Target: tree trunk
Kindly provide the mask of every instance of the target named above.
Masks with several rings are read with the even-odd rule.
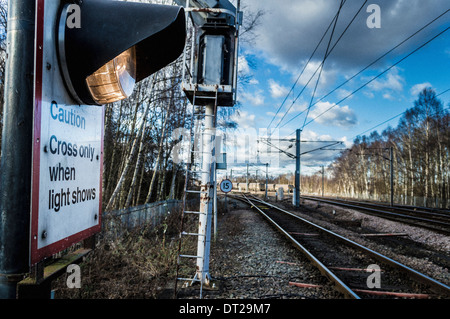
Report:
[[[159,167],[161,163],[162,155],[162,150],[164,143],[166,128],[166,123],[169,116],[170,105],[169,103],[164,121],[162,128],[161,136],[158,151],[158,155],[153,174],[149,188],[147,196],[145,203],[149,203],[150,202],[154,186]]]
[[[147,102],[142,120],[139,128],[138,133],[135,138],[129,155],[126,161],[123,169],[119,179],[113,192],[109,200],[106,210],[107,211],[111,210],[114,204],[114,202],[119,193],[127,175],[132,165],[132,161],[135,156],[138,149],[138,142],[139,138],[138,137],[142,135],[147,119],[147,117],[151,103]],[[151,90],[154,84],[155,76],[153,76],[152,81]]]

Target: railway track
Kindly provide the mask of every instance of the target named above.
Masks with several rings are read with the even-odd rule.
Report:
[[[447,211],[442,211],[438,212],[421,210],[417,208],[413,208],[399,207],[395,206],[391,207],[386,205],[337,199],[333,199],[320,197],[306,196],[301,196],[302,199],[310,200],[329,204],[358,210],[370,214],[388,219],[402,222],[408,224],[425,228],[445,234],[450,236],[450,213]]]
[[[359,299],[374,298],[450,298],[450,287],[394,260],[324,228],[276,206],[251,196],[242,195],[233,197],[245,202],[256,209],[264,217],[279,231],[286,237],[317,267],[323,275],[333,282],[337,290],[349,298]],[[367,268],[378,272],[368,273]]]

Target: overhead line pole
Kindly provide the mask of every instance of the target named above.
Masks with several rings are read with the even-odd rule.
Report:
[[[321,169],[322,177],[322,197],[324,197],[324,167],[322,164],[322,171]]]
[[[301,191],[300,192],[301,182],[300,178],[301,174],[301,155],[309,153],[314,151],[321,150],[329,150],[325,148],[344,142],[338,141],[301,141],[301,135],[302,129],[297,129],[296,132],[295,145],[296,143],[296,154],[294,155],[271,144],[268,140],[260,139],[268,145],[272,146],[278,149],[279,151],[296,160],[295,178],[294,200],[295,206],[299,208]],[[312,150],[301,153],[301,142],[312,142],[329,143],[333,144],[328,145]],[[292,139],[281,139],[279,140],[292,141]]]
[[[394,187],[393,174],[394,176],[393,169],[393,148],[392,146],[389,148],[390,152],[390,205],[392,208],[394,201]]]
[[[301,162],[300,145],[301,129],[297,129],[296,132],[296,160],[295,181],[295,191],[294,189],[295,195],[294,193],[295,199],[295,206],[299,208],[300,198],[300,176]]]
[[[266,175],[265,190],[265,200],[269,199],[268,198],[268,167],[269,163],[264,164],[266,165]]]

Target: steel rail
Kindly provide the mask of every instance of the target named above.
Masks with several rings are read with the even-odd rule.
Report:
[[[293,217],[313,227],[318,230],[327,234],[335,238],[352,247],[354,247],[370,255],[380,261],[386,263],[399,269],[405,272],[418,281],[438,290],[450,296],[450,288],[449,286],[434,279],[413,269],[377,252],[360,244],[355,242],[329,230],[321,226],[315,224],[303,218],[276,206],[259,199],[252,196],[254,201],[259,202],[262,204],[270,207]],[[253,203],[252,207],[256,207]]]
[[[428,228],[436,231],[440,231],[446,233],[450,233],[450,223],[445,222],[432,219],[414,216],[407,215],[399,213],[390,212],[385,210],[376,209],[368,207],[360,206],[331,200],[321,199],[306,196],[302,196],[302,198],[321,202],[339,206],[342,206],[355,209],[362,210],[369,212],[376,213],[377,215],[382,214],[385,218],[398,220],[398,218],[409,220],[409,223],[415,226],[427,227]],[[419,221],[427,223],[432,224],[436,226],[444,227],[444,229],[438,228],[433,227],[429,225],[417,225],[411,221]]]
[[[354,291],[343,282],[328,268],[321,262],[310,252],[272,219],[266,214],[257,206],[252,203],[245,195],[243,195],[245,199],[250,205],[258,210],[272,225],[292,242],[301,252],[305,254],[308,259],[316,266],[323,275],[335,283],[336,289],[344,294],[347,298],[356,299],[361,299]]]
[[[421,207],[415,207],[413,206],[409,207],[394,205],[396,206],[389,206],[384,204],[380,204],[372,202],[368,202],[364,201],[363,202],[352,200],[338,198],[322,197],[307,195],[303,195],[304,199],[309,199],[319,201],[322,199],[334,201],[342,202],[346,204],[354,204],[363,206],[374,207],[388,210],[392,211],[396,211],[403,212],[407,214],[420,215],[424,215],[432,217],[441,218],[445,218],[450,220],[450,210],[448,213],[442,212],[435,212],[440,210],[433,209],[429,210],[424,210],[427,208]]]

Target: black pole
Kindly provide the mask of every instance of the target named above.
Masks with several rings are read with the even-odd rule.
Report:
[[[265,200],[269,199],[268,198],[268,167],[269,163],[264,164],[266,165],[266,174],[265,189]]]
[[[295,199],[295,206],[299,208],[300,200],[300,150],[300,138],[301,130],[297,128],[296,133],[296,160],[295,181],[295,195],[294,193]]]
[[[393,206],[394,198],[394,189],[393,172],[393,147],[390,147],[390,204],[391,208]]]
[[[324,166],[322,166],[322,197],[324,197]]]
[[[32,155],[33,114],[34,50],[35,16],[35,1],[25,0],[8,1],[7,44],[6,67],[4,93],[5,99],[3,115],[2,147],[0,193],[0,210],[1,214],[0,227],[0,299],[16,298],[16,286],[25,273],[29,273],[29,243],[30,221],[31,179]]]

